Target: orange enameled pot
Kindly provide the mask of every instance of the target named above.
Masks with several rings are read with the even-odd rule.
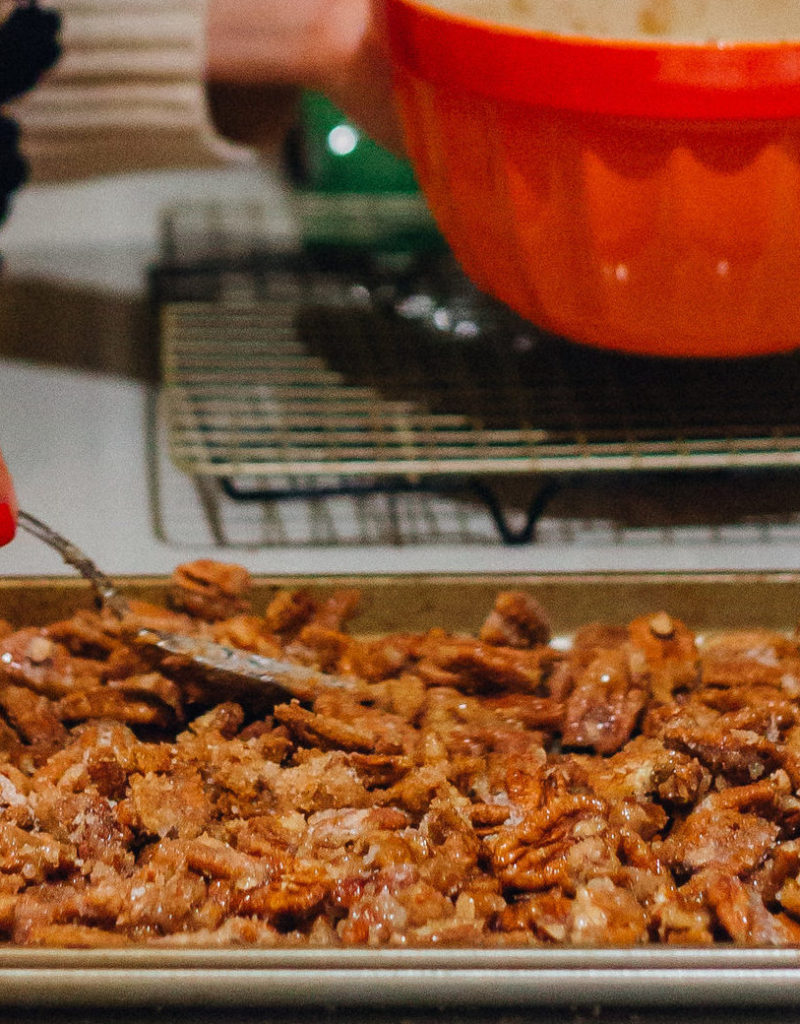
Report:
[[[433,213],[455,254],[475,283],[542,327],[584,343],[636,353],[681,356],[742,356],[784,351],[800,347],[800,11],[784,0],[736,0],[727,6],[709,0],[491,0],[442,0],[452,11],[415,0],[385,0],[397,94],[410,157]]]

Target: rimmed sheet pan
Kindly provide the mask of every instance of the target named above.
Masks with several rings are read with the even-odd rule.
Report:
[[[689,1007],[697,1005],[775,1007],[800,1004],[800,950],[718,947],[698,949],[647,947],[632,949],[374,949],[173,949],[59,950],[0,947],[0,1005],[24,1007],[178,1006],[183,1007],[324,1007],[437,1009],[445,1007],[494,1010],[580,1005]],[[561,575],[280,577],[255,579],[255,604],[263,604],[279,586],[305,586],[321,590],[353,585],[362,589],[362,612],[352,624],[353,632],[371,635],[390,630],[418,630],[434,625],[471,631],[482,621],[498,588],[523,588],[535,593],[551,614],[555,634],[566,636],[578,626],[596,619],[621,622],[662,608],[688,622],[697,632],[758,625],[793,632],[800,618],[800,573],[615,574]],[[45,622],[92,603],[83,581],[60,577],[0,579],[0,617],[16,623]],[[120,581],[129,594],[158,600],[166,595],[166,579],[133,576]]]

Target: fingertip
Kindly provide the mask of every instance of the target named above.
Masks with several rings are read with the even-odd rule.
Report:
[[[0,503],[0,546],[4,546],[12,541],[16,534],[16,520],[11,507],[9,503],[5,502]]]

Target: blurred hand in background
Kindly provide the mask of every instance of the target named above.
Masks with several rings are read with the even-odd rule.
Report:
[[[390,68],[381,27],[382,9],[380,0],[209,0],[208,18],[207,73],[215,114],[223,131],[227,128],[237,141],[258,144],[259,132],[266,134],[275,127],[263,121],[274,116],[275,89],[310,88],[324,93],[355,122],[378,142],[397,153],[402,153],[402,137],[392,95]],[[231,109],[237,102],[246,108],[237,112]]]

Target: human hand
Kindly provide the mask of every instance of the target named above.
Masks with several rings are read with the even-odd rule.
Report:
[[[403,152],[402,135],[393,97],[390,66],[382,26],[382,0],[209,0],[208,17],[207,74],[210,84],[246,87],[251,100],[256,89],[290,84],[323,92],[372,138],[398,154]],[[269,110],[248,119],[253,128],[253,141],[258,142],[258,117],[269,117]],[[237,141],[249,141],[239,136]]]
[[[12,479],[0,452],[0,546],[7,544],[14,538],[16,531],[16,521],[18,509],[17,500]]]

